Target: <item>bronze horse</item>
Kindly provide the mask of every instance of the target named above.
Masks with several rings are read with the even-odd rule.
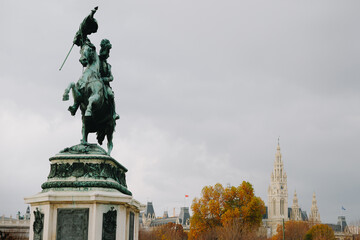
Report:
[[[116,123],[113,117],[113,111],[109,103],[105,98],[104,93],[104,84],[100,77],[99,68],[99,58],[93,45],[89,42],[88,42],[82,46],[80,52],[81,56],[80,61],[85,68],[81,77],[76,83],[72,82],[69,85],[65,90],[63,97],[63,101],[69,100],[69,93],[71,89],[74,100],[74,104],[68,108],[72,115],[75,115],[79,106],[82,114],[82,137],[81,144],[87,144],[88,133],[96,132],[97,136],[97,141],[101,146],[106,135],[107,138],[108,153],[110,156],[113,146],[112,139]]]

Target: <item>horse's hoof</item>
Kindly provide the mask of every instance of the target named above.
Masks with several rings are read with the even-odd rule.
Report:
[[[61,100],[65,101],[68,101],[69,99],[69,95],[63,95],[63,99]]]
[[[74,116],[75,116],[77,109],[77,107],[71,106],[69,106],[68,111],[70,111],[71,115]]]

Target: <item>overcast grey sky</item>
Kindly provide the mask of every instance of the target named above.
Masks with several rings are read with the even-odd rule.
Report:
[[[112,84],[115,94],[117,111],[121,117],[116,129],[112,156],[129,169],[127,183],[135,198],[141,202],[152,201],[157,215],[184,205],[184,194],[191,195],[185,204],[189,206],[192,198],[200,195],[202,187],[217,183],[238,185],[244,180],[252,183],[256,194],[267,203],[267,190],[273,165],[278,135],[288,178],[289,207],[296,189],[301,207],[309,213],[313,191],[316,195],[322,221],[335,223],[343,205],[348,221],[360,219],[359,189],[360,89],[360,2],[356,0],[340,1],[322,0],[280,1],[258,0],[214,0],[62,1],[0,1],[0,78],[2,86],[0,97],[0,215],[15,215],[18,210],[24,211],[26,207],[22,198],[38,193],[49,172],[49,159],[64,148],[80,143],[81,116],[72,117],[66,109],[70,103],[61,101],[65,87],[80,77],[82,69],[79,61],[79,48],[74,48],[62,71],[58,70],[69,49],[81,21],[96,5],[100,6],[96,16],[99,26],[98,32],[89,37],[97,47],[103,37],[111,40],[113,46],[109,59],[115,80]],[[95,142],[93,134],[90,139]]]

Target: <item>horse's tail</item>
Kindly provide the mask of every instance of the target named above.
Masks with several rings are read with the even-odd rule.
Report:
[[[97,132],[97,140],[100,145],[102,145],[103,140],[105,139],[106,133],[105,129],[103,129],[98,131]]]
[[[106,135],[113,134],[114,131],[115,133],[116,120],[114,119],[109,119],[104,127],[100,129],[96,132],[97,136],[97,141],[101,146],[104,140]]]

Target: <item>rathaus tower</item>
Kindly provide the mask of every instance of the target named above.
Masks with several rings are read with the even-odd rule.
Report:
[[[268,189],[268,223],[271,228],[272,233],[275,233],[277,225],[282,223],[283,219],[286,221],[288,220],[288,194],[287,181],[287,177],[282,159],[282,155],[281,155],[279,142],[278,142],[276,154],[275,153],[274,169],[271,174],[271,178],[270,185]]]

